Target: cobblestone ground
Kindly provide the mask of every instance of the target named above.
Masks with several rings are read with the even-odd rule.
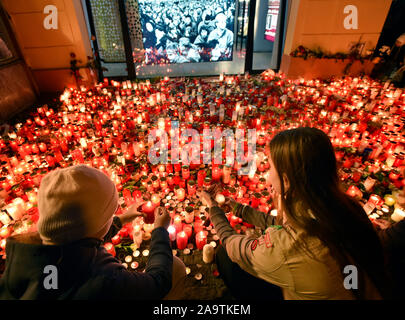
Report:
[[[183,298],[185,300],[233,300],[223,281],[219,276],[215,262],[207,264],[203,262],[201,250],[185,250],[191,252],[185,255],[184,250],[175,250],[176,256],[180,258],[189,269],[190,273],[186,277],[185,291]],[[132,259],[140,264],[135,272],[142,272],[146,265],[147,257],[142,256],[142,252],[149,247],[149,241],[144,241],[139,251],[141,253],[139,257]],[[124,242],[124,246],[116,248],[117,252],[117,258],[124,263],[126,257],[133,254],[133,251],[127,247]],[[128,267],[131,271],[130,263],[128,263]]]

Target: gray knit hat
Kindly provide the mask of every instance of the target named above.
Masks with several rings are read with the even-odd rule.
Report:
[[[102,238],[108,231],[111,225],[114,214],[118,206],[118,194],[115,186],[109,177],[100,170],[84,165],[78,165],[62,169],[57,169],[49,173],[42,179],[38,194],[38,200],[39,218],[37,226],[41,238],[45,244],[64,244],[85,238],[97,237]]]

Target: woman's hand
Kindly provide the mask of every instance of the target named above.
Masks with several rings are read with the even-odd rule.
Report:
[[[211,194],[207,191],[198,191],[197,194],[200,199],[202,202],[204,204],[210,208],[216,206],[218,206],[218,204],[214,199]]]
[[[225,197],[225,203],[224,201],[223,205],[227,205],[232,209],[234,208],[237,203],[233,198],[229,197]]]
[[[127,208],[127,210],[122,214],[118,216],[120,218],[122,225],[124,225],[133,221],[135,218],[140,217],[146,217],[146,214],[142,212],[139,212],[138,209],[140,207],[146,202],[144,201],[138,201],[136,202]]]
[[[162,227],[166,229],[168,228],[170,224],[171,218],[166,208],[162,207],[157,207],[154,212],[155,216],[154,227],[157,228]]]

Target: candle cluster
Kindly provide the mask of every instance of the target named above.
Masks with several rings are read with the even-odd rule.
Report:
[[[385,217],[397,221],[405,217],[404,210],[396,204],[397,194],[404,185],[403,169],[405,165],[404,104],[405,95],[401,90],[368,78],[346,78],[325,82],[286,79],[283,75],[268,71],[258,76],[223,76],[219,79],[162,79],[155,82],[118,82],[106,80],[92,88],[66,89],[60,98],[60,106],[53,108],[45,105],[38,108],[23,122],[6,128],[0,140],[0,251],[4,258],[5,239],[13,232],[17,233],[34,230],[38,215],[36,207],[36,194],[42,178],[47,172],[56,168],[82,163],[101,169],[114,181],[121,196],[120,203],[122,207],[129,206],[148,193],[148,200],[140,209],[147,215],[126,226],[106,246],[109,251],[115,254],[114,247],[125,237],[131,238],[137,249],[150,237],[153,227],[153,212],[156,207],[163,206],[169,211],[172,221],[168,231],[173,246],[179,250],[203,249],[210,241],[213,247],[219,239],[206,217],[206,209],[196,197],[196,190],[209,187],[213,183],[221,183],[223,191],[216,200],[221,203],[226,195],[269,214],[274,207],[265,183],[270,164],[263,148],[274,135],[280,131],[301,126],[317,127],[327,133],[333,144],[339,165],[339,175],[348,194],[362,202],[371,219]],[[256,151],[249,160],[256,161],[255,169],[244,175],[237,174],[243,163],[227,158],[225,141],[221,145],[224,160],[222,164],[181,163],[168,162],[153,165],[148,158],[148,153],[154,145],[147,137],[155,129],[162,137],[164,132],[170,133],[167,143],[169,147],[175,143],[172,132],[175,122],[180,133],[190,128],[202,133],[204,129],[227,129],[256,130]],[[231,225],[239,232],[244,232],[253,227],[230,213],[226,213]],[[181,136],[178,140],[178,152],[185,151],[190,140]],[[208,152],[212,153],[218,138],[211,140]],[[200,156],[207,152],[201,140]],[[247,150],[248,139],[243,135],[243,144]]]

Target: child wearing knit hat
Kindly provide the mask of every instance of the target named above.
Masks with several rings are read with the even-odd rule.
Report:
[[[152,233],[149,258],[144,273],[128,271],[122,264],[106,251],[102,244],[106,236],[111,237],[121,229],[122,225],[141,215],[136,209],[141,203],[133,205],[123,215],[113,217],[118,207],[118,195],[115,185],[102,171],[83,165],[53,170],[42,179],[38,194],[38,207],[39,211],[38,232],[18,235],[8,238],[6,248],[6,269],[0,281],[0,299],[154,299],[179,299],[184,285],[185,271],[184,263],[178,257],[173,257],[167,228],[170,222],[170,215],[162,208],[156,208],[155,213],[155,228]],[[57,271],[55,283],[50,287],[46,285],[47,271],[50,267]]]

